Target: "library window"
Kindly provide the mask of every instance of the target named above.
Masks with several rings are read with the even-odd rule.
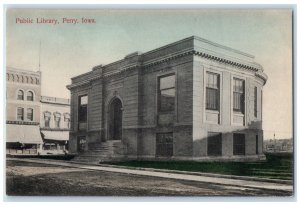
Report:
[[[239,112],[244,114],[245,95],[245,81],[240,79],[234,78],[233,81],[233,109],[235,112]]]
[[[173,73],[172,75],[160,77],[159,80],[159,102],[158,104],[159,108],[159,112],[171,112],[175,110],[175,76]]]
[[[215,73],[207,72],[206,75],[206,109],[211,110],[219,110],[219,104],[220,80],[220,75]]]
[[[79,97],[79,101],[78,118],[78,122],[79,124],[78,123],[79,130],[86,130],[87,128],[87,110],[88,100],[88,96],[86,95],[82,96]]]
[[[221,156],[222,154],[222,134],[220,133],[215,133],[209,132],[208,135],[207,151],[207,155],[210,156]]]
[[[245,155],[245,134],[236,133],[234,134],[233,135],[233,155]]]
[[[254,87],[254,117],[257,118],[257,87]]]
[[[258,142],[259,140],[258,135],[256,135],[256,154],[258,154]]]

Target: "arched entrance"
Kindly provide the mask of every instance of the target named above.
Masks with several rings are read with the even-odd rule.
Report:
[[[110,104],[109,109],[109,123],[108,127],[109,131],[109,139],[112,140],[121,140],[122,136],[122,103],[119,98],[115,98]]]

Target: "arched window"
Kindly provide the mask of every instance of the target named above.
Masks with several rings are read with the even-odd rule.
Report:
[[[33,109],[32,108],[28,108],[27,111],[27,120],[32,121],[33,121]]]
[[[47,111],[43,113],[45,114],[44,115],[45,127],[49,127],[48,128],[50,127],[51,113]]]
[[[19,120],[23,121],[24,119],[24,108],[18,107],[17,110],[17,120]]]
[[[17,99],[20,100],[24,100],[24,92],[22,90],[18,90],[18,92]]]
[[[59,112],[55,112],[54,115],[55,126],[56,128],[60,128],[60,126],[61,114]]]
[[[70,114],[68,113],[64,113],[64,120],[65,124],[68,129],[70,128]]]
[[[28,91],[27,94],[27,101],[33,101],[34,100],[33,95],[34,97],[33,92],[29,91]]]

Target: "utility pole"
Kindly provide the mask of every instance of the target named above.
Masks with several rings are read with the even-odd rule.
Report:
[[[40,65],[41,55],[41,41],[40,39],[39,46],[39,61],[38,70],[40,73],[40,69],[41,63]]]

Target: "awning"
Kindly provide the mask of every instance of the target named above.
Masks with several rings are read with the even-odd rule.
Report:
[[[43,143],[42,138],[40,133],[40,129],[38,125],[24,125],[10,124],[6,124],[6,142],[10,142],[10,143],[14,142],[18,142],[26,144],[39,144]]]
[[[69,131],[42,131],[43,135],[44,135],[44,139],[49,140],[67,141],[69,140]]]

